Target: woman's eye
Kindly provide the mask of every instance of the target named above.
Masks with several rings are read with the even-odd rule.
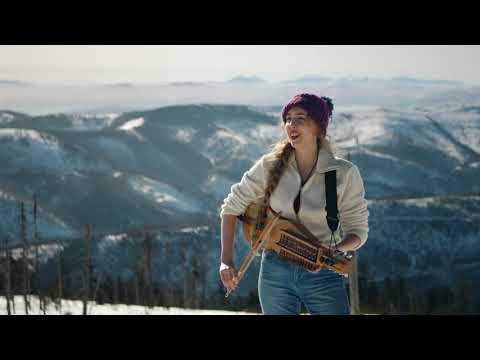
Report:
[[[303,118],[286,118],[286,121],[284,122],[291,124],[293,123],[302,125],[303,124],[305,123],[305,119]]]

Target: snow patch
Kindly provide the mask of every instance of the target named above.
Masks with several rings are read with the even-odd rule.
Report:
[[[430,197],[428,198],[414,199],[410,199],[402,200],[400,201],[404,204],[408,206],[414,206],[423,208],[427,208],[431,205],[436,203],[436,201],[434,198]]]
[[[15,164],[18,168],[35,169],[33,168],[54,169],[59,172],[65,173],[69,173],[73,172],[71,160],[67,160],[65,155],[58,141],[54,136],[38,132],[34,130],[18,129],[0,129],[0,144],[2,148],[7,148],[3,151],[10,154],[14,157]]]
[[[223,141],[227,140],[235,142],[240,145],[246,145],[248,142],[247,138],[243,135],[232,131],[233,130],[225,129],[221,129],[216,132],[215,136],[218,140]]]
[[[83,157],[83,155],[72,151],[66,151],[56,137],[50,134],[32,130],[6,128],[8,129],[0,129],[0,159],[11,166],[7,167],[4,165],[2,171],[7,172],[15,172],[22,169],[27,169],[30,171],[35,171],[48,172],[60,175],[68,174],[78,176],[80,171],[85,170],[93,171],[104,170],[104,166],[93,162]]]
[[[360,144],[367,144],[372,142],[376,138],[382,137],[386,133],[384,123],[385,125],[385,117],[371,117],[368,121],[364,121],[356,130],[356,135],[358,136],[358,140]]]
[[[127,131],[132,130],[136,128],[141,127],[144,125],[144,118],[142,117],[134,119],[133,119],[123,124],[123,125],[117,128],[120,130],[125,130]]]
[[[43,239],[62,238],[68,238],[75,235],[75,230],[52,213],[49,212],[38,206],[37,213],[37,229],[39,238]],[[0,233],[1,233],[12,238],[12,243],[18,242],[18,208],[17,199],[8,194],[1,192],[0,197],[0,216],[2,220],[0,223]],[[26,202],[26,226],[27,234],[32,234],[34,230],[33,227],[33,213],[29,209],[33,204]]]
[[[128,237],[128,235],[126,234],[118,234],[116,235],[107,235],[102,238],[102,244],[112,244],[112,245],[117,243],[120,242]]]
[[[253,129],[248,129],[247,133],[249,137],[254,138],[261,142],[270,144],[276,141],[280,138],[282,134],[282,128],[278,125],[259,125]]]
[[[204,309],[188,309],[173,307],[167,308],[158,306],[150,308],[138,305],[110,304],[104,304],[100,305],[94,302],[90,301],[87,307],[87,313],[90,315],[259,315],[255,313]],[[61,307],[52,303],[47,306],[46,315],[83,315],[83,302],[79,300],[67,300],[63,299],[61,302]],[[31,307],[28,315],[43,315],[43,311],[40,311],[39,300],[37,296],[29,296]],[[22,296],[17,295],[15,298],[15,315],[25,315],[25,309]],[[7,314],[7,306],[6,299],[3,295],[0,299],[0,314]],[[14,312],[11,304],[12,313]]]
[[[239,127],[234,126],[233,129],[228,123],[228,127],[223,127],[216,131],[206,142],[206,146],[202,151],[202,155],[209,159],[212,164],[215,165],[226,161],[231,162],[237,160],[254,159],[258,158],[267,151],[270,145],[279,140],[281,133],[278,126],[267,125],[249,126],[245,129],[245,126]]]
[[[144,118],[143,117],[139,118],[133,119],[125,123],[121,126],[116,129],[119,130],[124,131],[127,133],[135,137],[140,141],[142,142],[146,142],[146,140],[141,134],[136,131],[136,129],[144,126]]]
[[[0,129],[0,138],[10,138],[14,140],[27,139],[34,142],[41,142],[53,146],[57,144],[57,142],[52,136],[40,134],[39,132],[34,130],[22,129],[7,128],[5,129]]]
[[[207,180],[203,185],[201,189],[205,192],[209,193],[213,193],[217,198],[224,198],[228,194],[231,187],[235,182],[223,176],[215,174],[209,176]]]
[[[14,116],[11,114],[5,113],[1,113],[0,116],[0,123],[8,123],[14,121]]]
[[[444,113],[437,113],[433,115],[433,118],[439,122],[441,126],[453,136],[459,142],[469,147],[478,154],[480,151],[480,139],[477,132],[480,130],[480,115],[476,113],[466,112],[446,112]]]
[[[199,227],[193,227],[195,228],[189,227],[180,229],[180,232],[187,233],[195,233],[197,234],[204,231],[206,231],[210,228],[207,226],[201,226]]]
[[[388,154],[384,154],[379,152],[376,152],[366,148],[362,148],[361,151],[362,153],[370,156],[379,158],[387,160],[395,161],[396,162],[400,161],[400,159],[394,156]]]
[[[85,119],[95,119],[96,123],[95,124],[91,123],[87,124],[85,121],[83,124],[83,128],[78,130],[101,130],[110,127],[114,120],[119,117],[122,113],[100,113],[96,114],[85,114],[81,116]]]
[[[252,120],[248,119],[238,119],[235,121],[214,121],[213,124],[218,128],[223,130],[227,130],[228,132],[235,133],[244,132],[248,129],[254,128],[256,124]]]
[[[387,132],[385,124],[386,124],[388,115],[383,111],[378,109],[375,111],[358,110],[358,112],[346,113],[336,117],[334,115],[332,123],[329,129],[329,134],[340,147],[352,147],[358,145],[366,145],[374,143],[380,138],[384,139]]]
[[[405,186],[405,182],[401,179],[397,177],[390,177],[386,176],[386,174],[382,172],[380,172],[382,173],[370,171],[366,176],[365,175],[366,181],[373,183],[378,183],[386,185],[393,188]]]
[[[201,204],[185,196],[171,186],[167,184],[142,176],[136,176],[127,181],[133,190],[138,192],[147,197],[154,200],[155,202],[164,206],[187,212],[197,212],[201,211]]]
[[[194,129],[190,127],[191,128],[185,128],[177,130],[175,137],[179,142],[184,143],[190,143],[192,140],[197,131]]]

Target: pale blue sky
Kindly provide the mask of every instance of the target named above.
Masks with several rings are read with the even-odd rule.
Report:
[[[1,45],[0,50],[0,80],[16,80],[46,83],[98,83],[131,82],[145,83],[169,81],[224,81],[238,75],[257,75],[269,81],[289,80],[308,75],[317,75],[331,77],[354,76],[363,76],[385,78],[404,76],[424,79],[461,81],[471,84],[480,85],[480,46],[447,45],[435,46],[418,45],[368,46],[364,45],[346,46],[316,46],[238,45],[232,46],[206,45],[110,46],[44,46],[40,45],[28,46],[9,46]]]

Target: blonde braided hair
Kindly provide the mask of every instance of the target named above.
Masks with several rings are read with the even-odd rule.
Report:
[[[274,165],[269,172],[265,192],[259,213],[258,214],[256,226],[257,229],[263,229],[267,216],[267,210],[269,206],[270,198],[273,192],[276,188],[288,164],[289,159],[294,150],[287,138],[273,145],[270,153],[275,159]]]

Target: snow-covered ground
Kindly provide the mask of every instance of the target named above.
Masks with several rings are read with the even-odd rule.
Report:
[[[142,306],[132,305],[125,305],[121,304],[115,305],[106,304],[100,305],[90,302],[88,306],[88,314],[91,315],[259,315],[254,313],[228,311],[214,310],[185,309],[172,307],[168,308],[164,307],[156,307],[150,308]],[[83,305],[82,301],[74,300],[61,300],[61,308],[53,303],[48,305],[46,311],[46,315],[83,315]],[[22,296],[15,296],[15,314],[12,308],[12,314],[19,315],[25,315],[24,301]],[[30,298],[31,306],[31,310],[29,310],[29,315],[44,315],[40,310],[38,298],[33,296]],[[7,309],[6,298],[2,296],[0,299],[0,314],[7,315]]]

